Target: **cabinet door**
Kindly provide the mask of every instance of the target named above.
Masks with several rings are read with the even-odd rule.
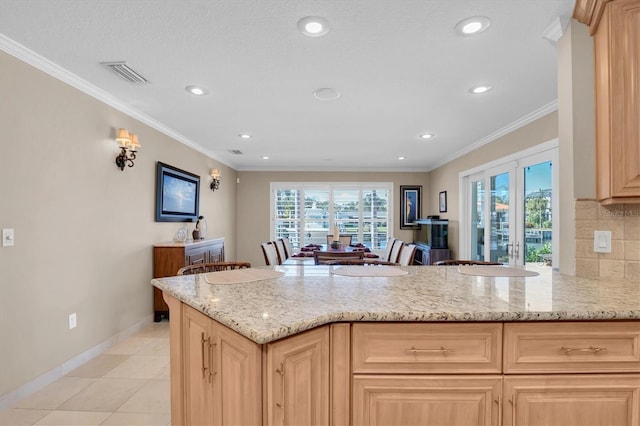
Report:
[[[183,357],[185,424],[194,425],[212,424],[213,418],[213,391],[212,386],[213,372],[211,368],[212,348],[212,340],[211,319],[190,307],[185,305],[183,321],[183,344],[184,352]]]
[[[261,347],[255,343],[219,324],[214,323],[214,329],[216,337],[216,343],[214,347],[212,364],[214,372],[214,424],[223,425],[262,425],[261,374]]]
[[[206,246],[198,245],[200,246],[186,248],[185,257],[185,265],[190,265],[204,263],[208,263],[208,250]]]
[[[325,425],[329,423],[329,327],[325,326],[272,343],[267,345],[267,425]]]
[[[208,262],[221,262],[225,261],[224,248],[224,243],[221,239],[216,241],[213,241],[207,249],[208,253]]]
[[[353,383],[353,424],[375,426],[456,426],[497,425],[501,423],[500,415],[502,376],[467,376],[375,375],[355,375]]]
[[[591,426],[640,426],[640,374],[630,375],[588,375],[520,376],[504,377],[504,426],[562,425]]]

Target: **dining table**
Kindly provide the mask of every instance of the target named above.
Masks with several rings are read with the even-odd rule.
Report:
[[[370,258],[375,259],[380,257],[376,254],[371,252],[369,248],[361,244],[352,244],[350,245],[342,244],[338,247],[333,247],[329,244],[311,244],[304,246],[297,252],[281,263],[284,265],[313,265],[315,262],[313,252],[315,251],[328,252],[348,252],[365,251],[365,258]]]

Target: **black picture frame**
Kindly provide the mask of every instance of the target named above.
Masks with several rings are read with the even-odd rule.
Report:
[[[440,192],[439,193],[439,212],[447,212],[447,191],[442,191]]]
[[[416,220],[421,218],[421,196],[422,186],[418,186],[400,185],[400,229],[415,229],[420,226],[414,223]]]
[[[194,222],[199,217],[200,183],[200,177],[196,175],[161,162],[157,162],[156,173],[156,222]]]

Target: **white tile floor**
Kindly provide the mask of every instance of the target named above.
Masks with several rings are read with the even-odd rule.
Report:
[[[96,425],[136,425],[159,426],[170,425],[169,354],[169,322],[163,321],[152,325],[123,341],[41,390],[15,404],[8,410],[0,411],[0,426],[45,425],[83,426]]]

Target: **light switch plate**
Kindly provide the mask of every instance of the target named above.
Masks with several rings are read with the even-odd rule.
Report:
[[[594,233],[594,252],[603,253],[611,253],[611,231],[599,231],[595,230]]]
[[[5,247],[14,246],[14,229],[8,228],[4,229],[2,229],[2,246]]]

